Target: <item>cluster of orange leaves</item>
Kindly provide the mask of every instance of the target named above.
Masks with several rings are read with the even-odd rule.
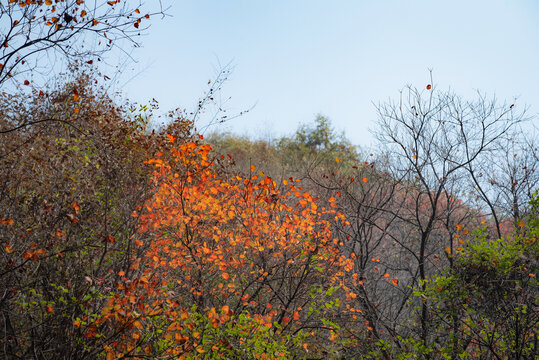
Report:
[[[137,280],[128,280],[122,272],[117,295],[110,297],[95,327],[105,323],[128,329],[121,340],[105,348],[110,358],[127,354],[133,356],[155,324],[166,324],[165,339],[169,344],[167,355],[183,356],[202,351],[200,335],[192,321],[192,305],[197,304],[197,313],[204,313],[215,329],[233,319],[233,314],[246,313],[262,326],[271,327],[276,321],[282,326],[301,323],[306,316],[301,312],[306,298],[283,304],[283,295],[277,292],[278,283],[285,280],[307,289],[316,281],[327,286],[339,286],[350,294],[345,282],[345,273],[352,271],[354,261],[340,253],[338,243],[333,239],[329,219],[343,220],[343,214],[320,206],[309,192],[302,191],[299,181],[290,178],[279,183],[252,166],[248,177],[216,171],[217,167],[210,157],[211,146],[192,142],[184,144],[175,144],[169,154],[158,153],[157,157],[147,162],[155,167],[155,193],[152,200],[133,216],[141,219],[140,235],[146,241],[136,240],[139,249],[144,249],[144,255],[133,262],[132,271],[138,271],[142,274]],[[145,355],[153,352],[152,346],[144,346]],[[169,140],[174,143],[175,138],[169,135]]]

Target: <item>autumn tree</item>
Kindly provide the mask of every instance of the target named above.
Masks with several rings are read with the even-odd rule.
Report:
[[[156,168],[154,181],[155,195],[135,216],[142,218],[141,239],[136,241],[143,254],[129,271],[141,271],[141,277],[131,281],[122,270],[117,294],[108,299],[106,309],[95,323],[98,329],[125,327],[132,329],[116,345],[107,347],[107,351],[113,356],[165,356],[249,359],[256,358],[287,358],[304,354],[327,358],[338,356],[343,345],[333,341],[339,332],[338,319],[350,295],[342,278],[345,272],[351,271],[351,260],[340,253],[338,241],[334,240],[326,214],[342,220],[343,216],[333,209],[319,207],[314,196],[302,189],[300,182],[288,179],[279,184],[269,176],[252,167],[247,177],[221,174],[216,164],[229,161],[228,156],[212,159],[209,145],[194,141],[173,146],[171,162],[163,152],[150,161]],[[176,144],[176,138],[169,134],[170,142]]]

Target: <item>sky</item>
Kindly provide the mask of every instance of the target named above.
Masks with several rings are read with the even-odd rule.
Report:
[[[430,81],[430,69],[436,86],[441,89],[451,89],[464,98],[473,98],[478,90],[501,100],[518,98],[517,107],[529,106],[529,115],[539,114],[539,0],[438,1],[434,0],[370,0],[338,1],[298,0],[290,1],[226,0],[174,0],[165,19],[153,17],[151,28],[141,40],[142,47],[131,53],[136,62],[124,68],[120,88],[128,99],[142,103],[154,98],[159,101],[163,111],[179,107],[193,109],[220,67],[229,63],[235,68],[221,92],[228,114],[250,109],[248,113],[212,129],[267,139],[293,133],[299,125],[311,123],[319,113],[330,118],[336,130],[341,131],[356,145],[369,146],[374,141],[369,129],[374,129],[377,118],[375,104],[398,98],[400,90],[408,84],[423,89]]]

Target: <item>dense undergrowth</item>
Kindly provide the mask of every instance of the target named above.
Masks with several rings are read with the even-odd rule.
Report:
[[[514,121],[514,113],[502,105],[480,115],[480,105],[431,88],[422,92],[411,88],[406,113],[393,113],[391,102],[380,108],[379,148],[372,152],[351,145],[322,115],[290,136],[266,142],[216,131],[205,139],[197,135],[192,121],[172,112],[169,126],[151,130],[151,108],[119,105],[94,86],[92,78],[82,75],[47,93],[35,91],[31,96],[1,94],[0,115],[0,357],[10,359],[178,358],[183,359],[462,359],[530,359],[537,355],[537,272],[539,223],[536,174],[537,150]],[[453,116],[456,108],[467,108],[467,115]]]

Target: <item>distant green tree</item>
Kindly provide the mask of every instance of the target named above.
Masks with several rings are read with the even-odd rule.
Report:
[[[357,147],[351,144],[349,140],[344,136],[344,133],[337,133],[331,124],[331,122],[326,116],[318,115],[313,124],[302,125],[292,137],[283,137],[276,143],[276,147],[283,163],[294,170],[312,170],[321,166],[325,168],[331,163],[340,162],[354,164],[358,162],[359,156]]]

